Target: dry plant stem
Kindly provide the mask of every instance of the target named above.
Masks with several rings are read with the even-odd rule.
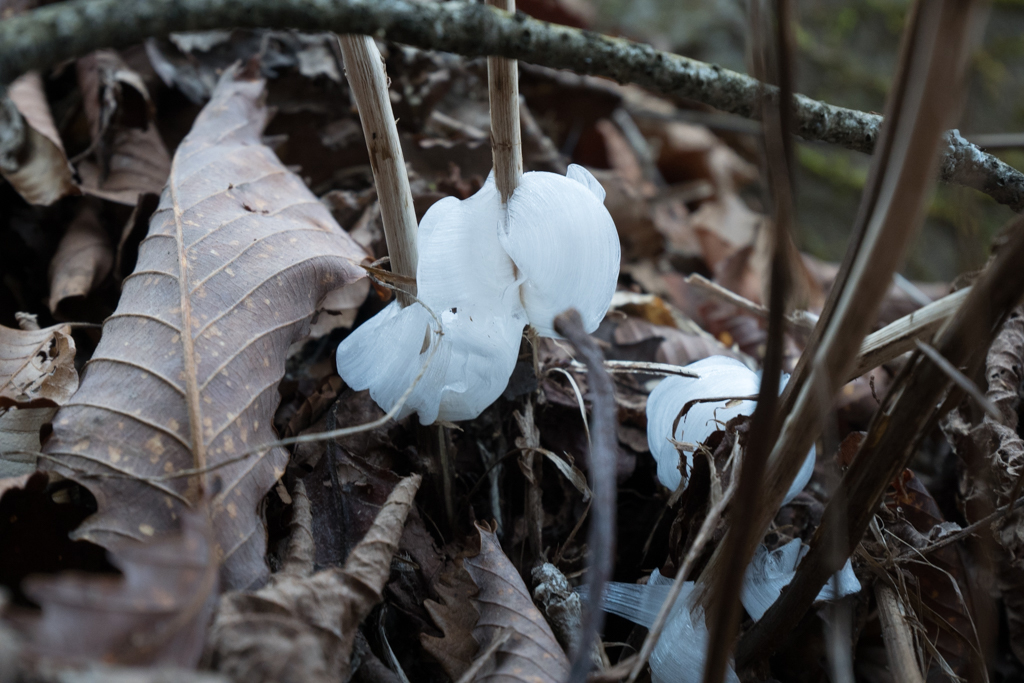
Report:
[[[606,584],[611,578],[615,555],[615,541],[617,424],[613,382],[609,374],[604,370],[602,353],[592,338],[585,332],[581,318],[575,309],[570,309],[555,318],[555,329],[570,341],[587,366],[592,405],[591,414],[592,440],[590,452],[590,476],[593,495],[593,509],[588,536],[588,545],[591,561],[587,577],[587,583],[590,599],[584,614],[576,651],[571,653],[572,663],[568,683],[584,683],[593,664],[591,656],[592,645],[604,622],[604,614],[601,603]]]
[[[867,336],[863,342],[854,368],[847,376],[848,381],[858,377],[868,371],[915,349],[915,341],[919,339],[930,339],[955,312],[967,297],[970,287],[957,291],[933,302],[891,323],[882,329]]]
[[[710,280],[699,274],[692,274],[685,279],[686,284],[693,286],[711,295],[735,306],[749,313],[765,319],[769,317],[768,309],[741,296]],[[813,331],[816,321],[806,312],[785,315],[785,320],[788,326],[806,333]]]
[[[912,633],[906,617],[905,608],[895,590],[882,580],[875,583],[875,594],[889,665],[890,672],[895,680],[904,683],[925,683],[919,667]]]
[[[764,15],[769,5],[755,0],[751,5],[751,20],[755,43],[755,73],[778,82],[780,95],[776,101],[766,97],[764,103],[764,156],[774,212],[772,224],[772,252],[766,349],[758,399],[751,421],[735,504],[730,512],[728,532],[722,544],[722,573],[709,592],[709,601],[705,604],[709,636],[704,671],[704,683],[721,683],[724,679],[739,624],[740,610],[739,596],[754,547],[760,538],[761,530],[746,523],[761,506],[761,486],[768,456],[778,434],[777,410],[786,328],[785,306],[791,284],[788,244],[792,219],[793,125],[791,104],[793,93],[792,53],[793,44],[790,0],[773,0],[770,14]]]
[[[850,374],[862,342],[921,219],[923,206],[932,187],[932,168],[937,161],[942,131],[953,117],[959,97],[973,4],[946,0],[939,2],[930,0],[919,5],[909,28],[911,48],[897,81],[915,85],[894,92],[889,107],[892,125],[883,133],[892,140],[879,188],[861,245],[819,347],[814,349],[807,379],[800,388],[794,406],[773,449],[763,487],[764,503],[747,522],[753,529],[754,544],[767,529],[821,427],[820,390],[832,395]],[[721,546],[712,557],[708,567],[711,584],[718,580],[723,571]]]
[[[492,152],[496,186],[504,203],[506,203],[518,185],[523,172],[522,148],[520,122],[518,75],[518,60],[492,56],[487,58]],[[511,13],[515,13],[515,0],[487,0],[487,5]]]
[[[388,79],[384,69],[383,60],[371,36],[348,34],[339,37],[347,77],[358,109],[376,186],[388,251],[393,272],[400,276],[415,278],[418,259],[416,238],[417,222],[403,154],[388,92]],[[403,291],[398,291],[398,299],[403,306],[410,304],[411,300]]]
[[[1002,416],[999,410],[985,395],[974,382],[948,361],[936,350],[928,344],[916,339],[917,349],[934,363],[963,391],[978,403],[992,419],[1000,420]]]
[[[916,353],[897,378],[873,419],[859,452],[841,484],[841,495],[830,501],[812,541],[810,552],[801,562],[794,579],[781,596],[741,642],[739,656],[740,660],[751,661],[768,653],[777,643],[778,637],[789,632],[810,606],[825,582],[838,569],[860,541],[893,478],[908,464],[923,436],[939,417],[941,399],[951,382],[946,372],[921,353]],[[935,347],[953,366],[967,366],[969,375],[985,360],[985,353],[1005,319],[1024,293],[1024,273],[1019,265],[1024,257],[1024,221],[1018,220],[1013,236],[974,285],[967,299],[937,338]],[[830,553],[831,541],[838,533],[845,541],[844,553]],[[840,498],[847,504],[836,504]]]
[[[148,38],[179,31],[267,27],[368,34],[406,44],[471,56],[493,55],[635,83],[664,94],[698,101],[730,113],[752,118],[757,106],[759,87],[754,79],[727,69],[656,50],[650,46],[508,14],[485,6],[463,2],[423,3],[400,0],[232,0],[132,0],[76,0],[44,7],[6,20],[0,24],[0,83],[7,84],[26,70],[47,68],[103,47],[126,47]],[[1016,211],[1024,211],[1024,175],[960,137],[951,137],[940,172],[942,180],[977,189]],[[817,140],[868,153],[876,146],[881,116],[839,107],[796,95],[794,112],[797,134],[808,140]]]
[[[709,511],[684,559],[683,563],[675,577],[668,593],[632,665],[627,683],[634,683],[642,673],[662,633],[673,607],[690,572],[716,529],[724,511],[732,499],[738,485],[739,477],[734,474],[729,485],[721,498]],[[737,440],[733,456],[734,467],[742,471],[741,459],[738,455],[739,448]]]

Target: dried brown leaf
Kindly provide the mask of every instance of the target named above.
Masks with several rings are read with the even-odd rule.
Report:
[[[25,592],[42,607],[42,616],[31,627],[32,646],[40,654],[69,659],[99,660],[117,664],[195,666],[202,652],[206,628],[216,602],[218,565],[212,547],[208,517],[200,511],[183,513],[182,534],[168,535],[143,545],[124,546],[112,555],[112,561],[123,571],[124,577],[101,576],[73,573],[29,578],[24,583]]]
[[[129,206],[135,206],[141,193],[159,194],[167,180],[172,164],[153,119],[154,109],[143,79],[126,65],[114,50],[100,50],[78,60],[77,68],[84,109],[91,127],[93,159],[80,162],[78,168],[82,181],[82,188],[86,193]]]
[[[240,458],[242,450],[276,440],[272,423],[289,343],[305,334],[317,303],[327,292],[361,276],[362,250],[345,234],[297,176],[287,171],[270,149],[258,142],[268,114],[262,102],[264,82],[228,72],[177,152],[168,184],[140,249],[135,272],[125,280],[118,308],[108,320],[81,389],[57,416],[46,450],[56,462],[47,465],[91,489],[100,510],[74,533],[108,548],[173,530],[182,512],[209,495],[216,553],[222,562],[222,583],[229,588],[247,587],[265,580],[265,531],[257,509],[264,495],[283,472],[288,454],[282,449]]]
[[[708,335],[699,335],[687,333],[674,327],[663,325],[656,325],[636,317],[629,317],[615,328],[613,339],[616,345],[610,356],[626,360],[649,361],[683,366],[713,355],[725,355],[733,357],[738,355]],[[630,353],[630,348],[637,352]]]
[[[75,345],[68,327],[63,325],[42,329],[16,330],[0,326],[0,455],[0,477],[11,477],[35,470],[35,455],[40,449],[40,428],[51,420],[59,407],[71,397],[78,387],[78,374],[74,367]]]
[[[973,522],[983,517],[996,507],[1010,503],[1021,494],[1020,479],[1024,474],[1024,442],[1018,434],[1018,389],[1024,381],[1024,310],[1018,308],[1009,317],[990,348],[986,361],[987,398],[996,405],[1003,417],[999,422],[986,414],[979,424],[972,425],[964,407],[951,412],[941,424],[957,455],[967,464],[960,483],[967,520]],[[1005,608],[1010,636],[1010,647],[1017,659],[1024,662],[1024,569],[1020,560],[1024,555],[1024,538],[1021,533],[1022,514],[1019,510],[999,519],[992,527],[994,539],[998,547],[995,553],[996,584]]]
[[[494,533],[478,527],[481,545],[480,553],[474,557],[464,559],[464,565],[479,589],[475,600],[480,616],[473,633],[478,642],[491,642],[502,628],[512,628],[515,634],[498,649],[494,657],[478,674],[474,680],[488,680],[492,678],[503,680],[559,683],[567,678],[569,671],[569,661],[548,624],[535,605],[520,575],[502,550]]]
[[[352,647],[360,623],[382,598],[382,591],[390,575],[390,566],[421,479],[418,474],[402,479],[388,498],[366,536],[353,550],[343,567],[325,570],[311,575],[293,568],[312,564],[304,562],[286,565],[286,570],[274,575],[266,586],[253,593],[234,592],[223,595],[207,648],[212,666],[240,682],[257,683],[264,681],[306,683],[334,683],[348,679]],[[310,538],[309,526],[294,531]],[[309,542],[292,546],[305,547]]]
[[[9,101],[0,102],[0,128],[6,129],[0,132],[0,173],[28,203],[40,205],[50,205],[66,195],[80,193],[74,182],[72,168],[66,156],[46,99],[41,78],[34,72],[29,72],[15,80],[8,88]],[[13,103],[14,112],[8,108]]]
[[[478,591],[476,584],[462,565],[454,562],[439,576],[432,586],[442,601],[425,600],[424,606],[437,626],[444,633],[443,637],[437,637],[424,633],[420,633],[420,640],[425,650],[439,662],[447,675],[454,681],[458,680],[470,666],[480,646],[473,635],[479,616],[472,599]]]
[[[49,308],[54,314],[65,299],[87,296],[110,273],[114,258],[113,248],[108,234],[101,225],[94,206],[88,202],[83,202],[76,216],[69,225],[59,244],[50,265],[50,289]]]

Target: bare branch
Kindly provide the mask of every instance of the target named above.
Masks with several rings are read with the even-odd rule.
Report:
[[[43,69],[103,47],[124,47],[151,37],[181,31],[267,27],[366,34],[411,45],[469,56],[493,55],[638,84],[660,93],[699,101],[721,110],[750,118],[756,114],[760,84],[755,79],[723,68],[658,50],[646,45],[534,20],[520,14],[512,15],[487,6],[459,2],[427,3],[405,0],[175,0],[74,0],[41,8],[0,22],[0,83],[5,84],[29,69]],[[1018,212],[1024,211],[1024,175],[954,133],[948,137],[940,173],[941,179],[976,189]],[[798,95],[794,96],[794,131],[804,139],[822,141],[865,153],[872,152],[880,130],[881,116],[839,107]],[[777,96],[777,89],[768,86],[768,95]]]

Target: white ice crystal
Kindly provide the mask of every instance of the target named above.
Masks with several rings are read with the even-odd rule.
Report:
[[[656,683],[695,683],[702,681],[709,636],[702,609],[695,604],[695,582],[685,581],[671,611],[661,636],[650,658],[652,680]],[[746,573],[741,595],[741,603],[755,621],[759,620],[780,594],[782,588],[793,579],[798,562],[806,551],[798,538],[772,552],[760,545]],[[646,585],[613,582],[606,586],[603,609],[647,628],[652,626],[663,603],[667,599],[672,581],[654,570]],[[817,601],[831,601],[859,592],[861,588],[849,561],[819,593]],[[726,681],[739,681],[731,665],[726,672]]]
[[[649,396],[646,409],[648,422],[647,433],[650,450],[656,460],[659,481],[670,490],[675,490],[682,481],[679,452],[672,441],[700,444],[734,417],[752,414],[757,401],[747,400],[730,400],[748,396],[756,396],[760,386],[759,376],[739,361],[725,356],[712,356],[685,366],[699,374],[699,378],[673,376],[662,380]],[[813,473],[816,449],[812,448],[785,497],[784,504],[793,499],[806,485]],[[688,473],[693,464],[693,452],[685,452],[685,466]],[[790,376],[784,375],[780,386],[784,387]],[[722,398],[718,401],[694,402],[699,400]],[[689,409],[679,417],[688,403]]]
[[[480,191],[464,201],[449,197],[434,204],[423,217],[418,230],[417,302],[403,308],[395,301],[357,329],[338,346],[337,357],[338,372],[352,389],[367,389],[381,408],[392,409],[430,359],[427,369],[399,413],[403,416],[416,411],[422,424],[475,418],[502,393],[515,366],[524,325],[533,324],[542,335],[554,336],[553,317],[571,307],[578,309],[588,332],[595,330],[607,310],[617,281],[620,251],[615,225],[603,204],[604,192],[597,180],[581,166],[572,165],[566,176],[542,172],[525,173],[507,205],[502,204],[491,174]]]
[[[703,680],[704,667],[709,636],[702,609],[694,604],[694,582],[683,582],[679,596],[673,606],[661,636],[649,658],[653,683],[698,683]],[[656,569],[645,585],[622,583],[609,583],[605,592],[604,609],[644,627],[650,628],[669,593],[672,580],[662,576]],[[733,667],[728,665],[725,680],[729,683],[739,683]]]
[[[759,620],[768,609],[779,597],[783,588],[793,580],[799,562],[808,549],[796,538],[773,551],[768,551],[765,546],[759,545],[747,569],[741,595],[741,602],[746,610],[754,620]],[[817,601],[828,601],[837,599],[859,592],[861,586],[853,571],[849,558],[843,568],[822,588],[817,597]]]

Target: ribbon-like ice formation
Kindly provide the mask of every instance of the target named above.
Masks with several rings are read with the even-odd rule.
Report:
[[[702,608],[693,601],[695,582],[687,581],[683,585],[678,598],[671,610],[663,632],[650,657],[650,663],[653,683],[698,683],[702,681],[709,636]],[[747,569],[741,595],[741,603],[755,621],[759,620],[781,593],[781,589],[793,580],[797,564],[806,551],[798,538],[772,552],[760,545]],[[606,586],[603,609],[647,628],[652,626],[663,602],[667,599],[672,581],[654,570],[646,585],[613,582]],[[819,601],[835,600],[859,592],[861,588],[848,559],[846,564],[821,591],[817,597]],[[731,664],[727,669],[725,681],[735,683],[739,680]]]
[[[758,394],[760,377],[737,360],[723,356],[713,356],[685,366],[699,374],[699,378],[673,377],[662,380],[649,397],[647,407],[649,445],[658,467],[658,479],[669,489],[675,490],[681,484],[680,455],[673,441],[700,444],[732,418],[753,413],[756,401],[739,399]],[[695,582],[684,582],[680,595],[673,607],[661,637],[651,655],[652,680],[656,683],[697,683],[703,679],[708,637],[703,611],[692,599]],[[797,566],[805,551],[798,538],[772,552],[759,545],[746,571],[741,594],[741,603],[754,620],[760,619],[794,577]],[[671,581],[655,570],[646,585],[610,583],[605,590],[604,609],[649,629],[668,594]],[[860,591],[861,587],[849,560],[818,595],[818,600],[838,599]],[[812,448],[784,500],[784,505],[804,489],[813,472],[816,451]],[[738,678],[730,665],[726,674],[726,681],[737,682]],[[685,452],[685,467],[688,472],[692,466],[692,453]],[[790,376],[784,375],[782,381],[783,388]],[[702,402],[697,401],[717,398],[722,400]]]
[[[646,410],[648,422],[647,433],[651,454],[656,460],[659,481],[673,492],[682,482],[679,453],[673,441],[700,444],[734,417],[752,414],[757,402],[752,400],[737,401],[733,399],[757,395],[760,385],[760,377],[738,360],[724,356],[712,356],[685,366],[699,374],[699,378],[673,376],[662,380],[649,396]],[[813,446],[785,497],[783,505],[793,499],[806,485],[812,476],[816,456]],[[688,473],[692,467],[693,453],[685,452],[685,468]],[[779,390],[788,382],[789,375],[784,373]],[[714,398],[723,399],[718,401],[705,401]],[[689,409],[680,416],[689,403]]]
[[[530,323],[544,336],[558,336],[553,327],[554,317],[571,307],[578,309],[588,333],[596,329],[607,310],[618,278],[620,246],[613,220],[603,204],[605,192],[594,176],[581,166],[571,164],[565,176],[544,172],[525,173],[506,206],[502,204],[491,173],[481,190],[463,202],[451,196],[434,204],[424,216],[418,229],[417,302],[403,308],[396,300],[358,328],[340,344],[336,355],[339,374],[353,390],[369,389],[372,398],[385,410],[390,410],[410,387],[426,363],[426,370],[399,412],[399,418],[416,411],[422,424],[475,418],[504,391],[516,362],[523,328]]]

